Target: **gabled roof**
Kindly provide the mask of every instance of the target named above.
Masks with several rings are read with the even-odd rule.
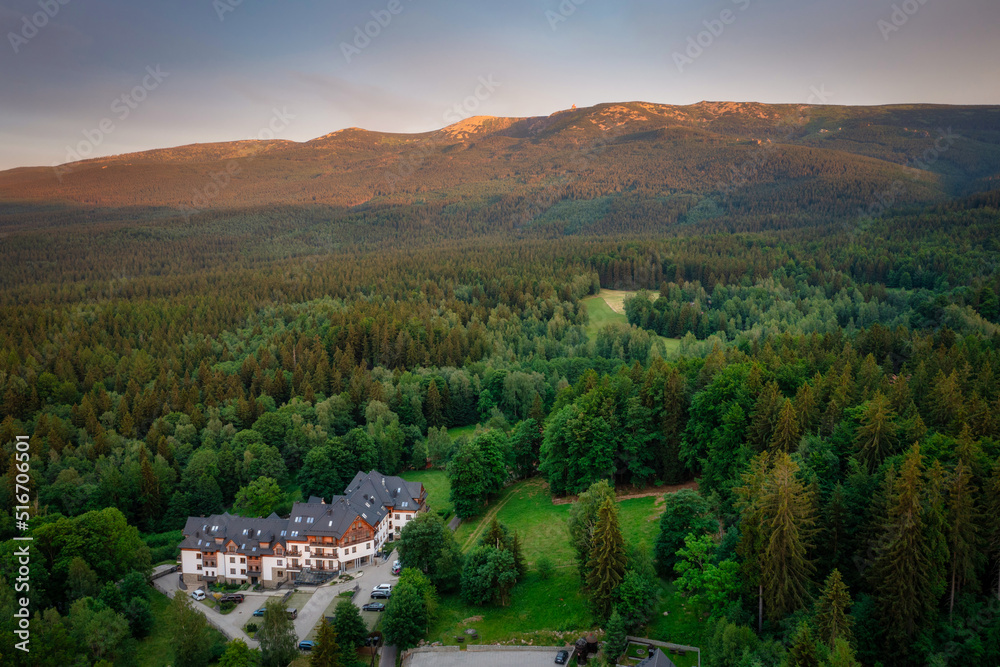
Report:
[[[645,659],[638,663],[637,667],[676,667],[676,665],[665,655],[661,649],[655,648],[651,654]]]
[[[378,504],[398,510],[417,511],[426,497],[426,492],[420,482],[408,482],[399,477],[393,476],[387,476],[374,470],[366,474],[359,472],[349,484],[345,490],[345,495],[353,499],[359,496],[370,504]]]
[[[340,539],[358,517],[374,528],[386,514],[384,506],[367,504],[361,499],[348,498],[344,496],[335,496],[330,503],[295,503],[288,521],[288,538],[294,540],[308,535],[330,536]]]
[[[287,520],[282,519],[273,513],[267,518],[257,518],[232,515],[227,512],[206,517],[189,517],[183,530],[184,537],[179,548],[195,549],[213,552],[224,548],[231,541],[236,544],[238,553],[250,556],[268,555],[273,553],[273,549],[276,544],[285,544],[286,539],[282,532],[287,528]],[[222,538],[222,545],[216,543],[216,538]],[[268,547],[261,547],[261,543],[268,543]]]

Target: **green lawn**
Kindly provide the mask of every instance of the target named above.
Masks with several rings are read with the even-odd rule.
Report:
[[[150,602],[155,622],[150,635],[140,641],[137,653],[139,667],[168,667],[173,664],[173,647],[175,643],[175,639],[166,622],[166,613],[169,602],[169,598],[158,590],[150,588]],[[226,639],[220,632],[209,626],[209,632],[211,639],[211,643],[225,643]]]
[[[417,471],[407,471],[399,475],[408,482],[419,482],[423,484],[428,496],[427,502],[431,510],[435,512],[443,509],[452,510],[453,506],[450,499],[450,484],[445,471],[441,470],[421,470]]]
[[[589,322],[586,328],[588,337],[592,339],[596,337],[597,333],[601,328],[610,323],[615,323],[627,325],[627,319],[624,313],[618,313],[611,309],[604,299],[599,295],[594,295],[583,299],[582,301],[588,312],[589,316]]]
[[[587,601],[580,593],[580,582],[575,568],[560,568],[547,580],[542,580],[532,571],[513,589],[511,606],[505,607],[467,605],[458,594],[444,597],[439,604],[437,617],[428,634],[428,640],[456,645],[455,636],[464,636],[465,628],[476,628],[479,638],[472,643],[519,642],[523,640],[543,645],[573,641],[580,632],[591,629],[593,624]],[[555,636],[555,632],[569,632],[565,638]]]
[[[449,428],[448,433],[451,438],[455,439],[463,435],[473,435],[478,425],[476,424],[464,426]]]
[[[626,314],[614,311],[603,298],[600,294],[581,299],[588,311],[589,321],[586,330],[589,339],[593,340],[601,328],[610,323],[628,325]],[[680,339],[664,337],[649,331],[654,341],[659,341],[663,344],[665,354],[670,357],[680,349]],[[652,353],[657,354],[655,345]]]
[[[429,634],[428,640],[455,644],[455,635],[461,635],[466,627],[475,627],[483,643],[505,641],[561,642],[563,638],[552,635],[556,631],[576,631],[594,628],[586,601],[579,593],[580,584],[573,552],[569,540],[567,522],[571,504],[554,505],[542,479],[534,478],[511,485],[478,517],[462,524],[456,532],[457,541],[466,551],[473,546],[494,516],[521,536],[525,557],[529,564],[529,575],[514,590],[510,608],[466,606],[456,594],[442,599],[439,616]],[[649,638],[694,646],[702,646],[704,621],[694,609],[688,609],[671,584],[661,581],[661,604],[647,629]],[[622,500],[618,503],[620,524],[626,541],[650,551],[657,536],[663,504],[662,495]],[[553,576],[547,581],[540,580],[532,565],[543,555],[549,556],[555,566]],[[696,664],[696,658],[672,656],[679,667]],[[462,622],[480,615],[482,620]]]

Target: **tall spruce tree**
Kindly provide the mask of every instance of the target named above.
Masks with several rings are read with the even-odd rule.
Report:
[[[805,605],[809,598],[808,587],[814,566],[807,556],[813,532],[815,510],[813,500],[802,481],[796,477],[799,467],[786,452],[777,456],[764,491],[763,502],[767,519],[767,540],[763,556],[762,567],[765,600],[768,605],[768,613],[772,618],[777,619]]]
[[[597,521],[599,509],[607,498],[614,501],[615,497],[614,490],[607,480],[601,480],[592,484],[584,493],[580,494],[576,502],[572,504],[569,511],[568,526],[571,544],[576,552],[577,562],[581,579],[585,579],[588,563],[593,547],[593,532]]]
[[[742,559],[744,576],[749,583],[758,588],[758,632],[762,632],[764,603],[762,569],[762,554],[767,543],[766,518],[762,502],[763,492],[767,478],[770,456],[766,451],[751,460],[749,471],[743,475],[743,485],[734,489],[737,499],[736,506],[740,513],[740,541],[736,550]]]
[[[612,612],[614,591],[623,579],[627,563],[624,540],[619,526],[617,509],[612,499],[606,498],[600,507],[593,534],[592,548],[588,562],[586,580],[588,590],[596,615],[602,619],[607,619]]]
[[[882,528],[874,566],[870,570],[878,604],[888,636],[893,641],[895,650],[906,652],[913,637],[922,626],[937,602],[933,595],[931,551],[925,531],[922,503],[924,488],[922,462],[919,446],[915,445],[906,453],[901,470],[890,479],[886,502],[886,518]]]
[[[818,639],[826,644],[833,650],[838,639],[851,640],[851,633],[850,628],[853,622],[852,617],[847,613],[852,602],[847,586],[844,584],[839,570],[834,569],[826,580],[822,593],[816,603],[815,623],[817,631]]]
[[[948,547],[950,554],[950,585],[949,618],[953,616],[956,595],[961,591],[965,583],[976,578],[976,562],[979,551],[978,519],[975,499],[977,490],[973,482],[971,469],[964,460],[959,459],[951,481],[948,497],[947,508]]]
[[[894,453],[898,442],[897,429],[893,421],[895,414],[888,400],[881,392],[877,392],[867,404],[861,418],[861,423],[857,431],[855,442],[860,457],[870,469],[874,469],[888,456]]]
[[[801,434],[801,430],[796,412],[790,399],[785,399],[778,417],[769,446],[772,451],[788,452],[794,451],[798,444]]]
[[[994,563],[996,588],[995,594],[998,601],[1000,601],[1000,522],[995,519],[1000,516],[1000,459],[995,464],[988,482],[987,505],[987,516],[995,518],[989,525],[990,534],[988,536],[990,543],[989,552]]]

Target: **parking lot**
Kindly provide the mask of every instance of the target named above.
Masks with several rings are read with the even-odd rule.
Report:
[[[556,654],[562,647],[540,647],[536,649],[480,651],[435,652],[417,652],[412,654],[401,664],[405,667],[549,667],[553,665]]]

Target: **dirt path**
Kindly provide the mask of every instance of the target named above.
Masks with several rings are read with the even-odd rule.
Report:
[[[492,520],[513,496],[513,486],[508,487],[506,496],[487,512],[482,518],[476,527],[466,540],[462,547],[463,552],[468,550],[481,535]],[[531,484],[530,480],[526,485]]]
[[[698,482],[695,480],[681,484],[647,488],[645,489],[626,489],[616,494],[616,501],[620,501],[634,498],[638,498],[654,496],[660,496],[686,489],[698,490]],[[557,505],[575,502],[579,496],[573,495],[574,496],[556,497],[552,497],[552,502]]]

